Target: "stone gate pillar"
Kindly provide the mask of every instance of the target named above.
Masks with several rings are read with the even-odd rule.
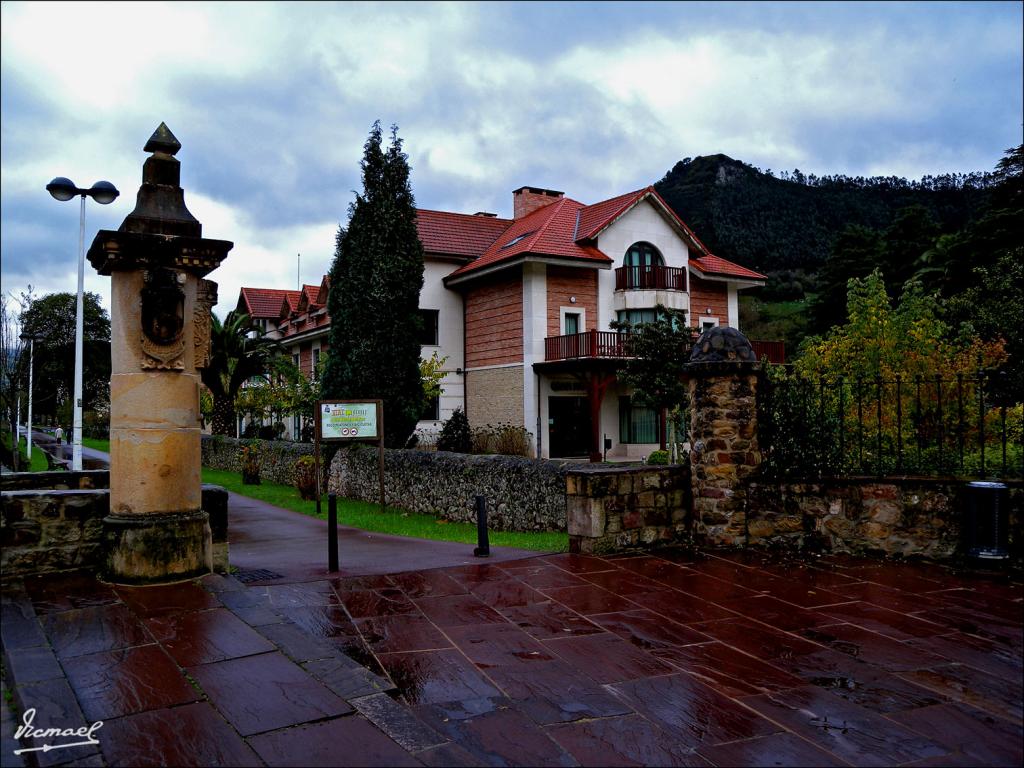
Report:
[[[108,541],[107,574],[114,581],[137,582],[179,579],[211,571],[212,559],[211,530],[201,500],[199,402],[200,369],[209,363],[210,309],[216,302],[216,284],[201,278],[221,264],[233,243],[202,238],[202,226],[185,207],[178,160],[174,157],[181,145],[162,122],[143,149],[153,154],[145,160],[136,206],[117,231],[99,230],[87,254],[91,264],[101,274],[111,276],[111,313],[110,514],[104,521]]]
[[[702,334],[695,344],[688,367],[691,421],[691,462],[694,526],[694,533],[714,544],[744,544],[745,528],[745,486],[761,462],[757,430],[757,385],[760,366],[748,340],[738,330],[730,328],[712,328]]]

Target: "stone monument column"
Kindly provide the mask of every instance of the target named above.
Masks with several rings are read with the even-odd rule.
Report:
[[[108,548],[106,571],[111,581],[132,583],[180,579],[210,572],[212,564],[211,533],[207,513],[202,509],[199,407],[200,369],[209,363],[210,309],[216,302],[216,284],[202,278],[220,264],[234,243],[202,238],[202,226],[185,207],[178,160],[174,157],[181,145],[162,122],[143,149],[153,154],[145,160],[136,206],[117,231],[100,230],[88,251],[89,262],[101,274],[111,276],[112,296],[111,319],[110,514],[104,521]]]

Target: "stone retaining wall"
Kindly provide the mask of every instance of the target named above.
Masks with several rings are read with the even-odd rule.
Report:
[[[19,576],[74,569],[84,569],[99,573],[104,569],[108,546],[104,531],[103,519],[109,514],[109,471],[86,471],[82,472],[12,473],[2,475],[2,508],[0,512],[0,569],[4,577]],[[227,525],[227,491],[215,485],[202,485],[202,506],[209,515],[213,541],[215,571],[226,572],[228,564]]]
[[[385,492],[387,504],[457,522],[475,522],[475,495],[487,496],[489,526],[492,530],[513,531],[566,531],[566,475],[576,463],[493,455],[469,455],[438,451],[398,450],[387,449],[385,453]],[[340,496],[374,502],[379,502],[378,453],[376,448],[357,445],[340,449],[330,467],[329,490]]]
[[[947,478],[891,478],[883,480],[853,477],[806,483],[752,483],[748,486],[746,533],[749,545],[799,547],[811,545],[837,552],[868,553],[947,559],[962,551],[961,542],[963,511],[968,506],[965,494],[967,481]],[[1019,558],[1022,554],[1021,508],[1024,503],[1024,484],[1020,481],[1006,481],[1010,494],[1009,529],[1011,554]],[[736,544],[742,542],[742,532],[738,531]]]
[[[267,441],[259,440],[259,444],[263,453],[261,457],[261,478],[276,483],[287,485],[294,485],[293,465],[301,456],[313,455],[313,445],[309,443],[282,441]],[[201,442],[201,465],[212,468],[236,472],[241,472],[239,453],[242,447],[253,444],[251,439],[237,439],[224,436],[211,436],[203,435]]]
[[[570,551],[586,553],[605,553],[688,540],[690,533],[689,498],[689,466],[646,466],[613,468],[599,465],[588,468],[577,468],[569,471],[567,479],[567,508]]]

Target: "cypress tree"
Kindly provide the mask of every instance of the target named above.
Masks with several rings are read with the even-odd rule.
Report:
[[[331,318],[330,349],[323,377],[324,399],[383,399],[386,446],[403,447],[414,430],[423,408],[423,391],[419,366],[421,321],[417,307],[424,274],[423,248],[417,233],[415,204],[409,181],[409,168],[396,127],[392,126],[390,146],[383,150],[380,124],[376,121],[365,144],[361,165],[363,190],[349,208],[348,226],[338,230],[335,257],[330,273],[328,309]]]

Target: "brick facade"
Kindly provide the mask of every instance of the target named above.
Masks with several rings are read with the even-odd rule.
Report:
[[[479,281],[465,294],[465,308],[466,368],[523,362],[523,289],[521,268],[504,271],[497,276]]]
[[[563,192],[527,187],[523,187],[513,192],[514,219],[518,220],[543,207],[563,198]]]
[[[560,308],[572,306],[586,315],[586,325],[580,331],[596,329],[598,313],[598,275],[596,270],[570,268],[551,265],[547,270],[547,336],[562,335]],[[569,299],[576,296],[576,303],[572,304]]]
[[[720,326],[728,326],[728,308],[727,283],[704,280],[691,274],[690,279],[690,303],[692,315],[689,322],[698,326],[701,317],[714,317],[718,318]],[[706,312],[707,308],[711,309],[710,313]]]

